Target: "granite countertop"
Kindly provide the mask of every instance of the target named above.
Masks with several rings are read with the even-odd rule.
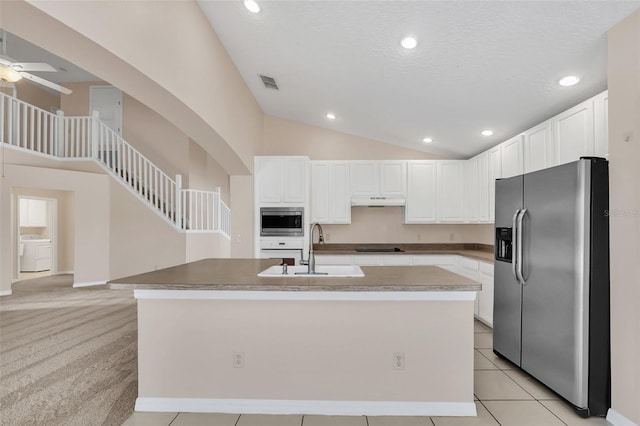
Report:
[[[481,284],[477,282],[435,266],[362,266],[365,277],[258,277],[257,274],[271,266],[279,264],[279,260],[271,259],[206,259],[107,282],[111,289],[163,290],[269,291],[350,291],[357,292],[382,291],[481,291]]]
[[[435,243],[415,244],[397,243],[399,244],[387,243],[383,244],[375,243],[351,243],[347,244],[314,244],[315,255],[393,255],[391,256],[402,255],[435,254],[442,255],[451,254],[464,256],[478,260],[490,262],[494,262],[494,247],[489,245],[470,243],[462,243],[458,244],[454,243],[448,244]],[[394,248],[396,247],[402,249],[402,252],[358,252],[355,248]]]

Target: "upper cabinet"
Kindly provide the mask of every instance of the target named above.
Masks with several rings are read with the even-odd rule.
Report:
[[[521,135],[519,135],[501,144],[501,158],[502,170],[501,177],[506,178],[522,174],[524,170],[523,147],[523,140]]]
[[[283,203],[294,204],[304,204],[306,201],[308,164],[309,160],[307,157],[287,156],[281,157],[256,157],[255,162],[255,171],[257,191],[257,199],[260,204],[279,204]]]
[[[350,166],[351,196],[406,196],[406,161],[351,161]]]
[[[420,161],[409,161],[407,165],[408,184],[407,189],[407,199],[405,211],[405,223],[434,223],[438,221],[437,212],[437,169],[438,161],[432,160],[424,160]]]
[[[558,115],[552,119],[554,130],[555,154],[556,164],[562,164],[578,160],[582,156],[592,156],[594,153],[594,131],[593,100],[590,99]]]
[[[599,157],[608,158],[608,91],[606,91],[593,98],[594,108],[594,155]]]
[[[554,155],[552,129],[551,120],[547,120],[541,124],[529,130],[524,133],[524,172],[526,173],[535,171],[550,167],[555,164]]]
[[[47,227],[47,200],[24,198],[20,198],[19,205],[20,212],[19,213],[19,226],[24,227]]]
[[[461,160],[439,160],[438,165],[438,222],[465,222],[465,207],[464,198],[465,194],[464,187],[464,167],[465,161]]]
[[[346,224],[351,223],[351,204],[349,186],[349,162],[343,161],[311,161],[311,222],[317,222],[323,224]]]
[[[493,223],[495,215],[495,180],[502,177],[502,161],[501,146],[492,147],[487,153],[488,157],[488,191],[489,213],[489,221]]]

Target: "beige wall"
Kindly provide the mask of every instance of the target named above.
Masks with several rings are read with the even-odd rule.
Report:
[[[262,124],[262,112],[227,53],[196,2],[116,2],[108,1],[74,2],[63,1],[29,2],[19,1],[3,2],[1,27],[70,61],[126,92],[170,121],[217,159],[228,174],[247,174],[252,168],[253,157],[261,140]],[[176,78],[175,69],[188,70],[188,78]],[[167,58],[171,58],[172,66],[167,66]],[[186,32],[184,22],[189,22]]]
[[[311,160],[372,160],[395,159],[405,160],[422,159],[439,159],[446,158],[437,155],[409,149],[323,128],[272,116],[264,115],[264,132],[263,141],[259,155],[298,155],[309,156]]]
[[[5,292],[11,290],[12,272],[12,265],[16,263],[17,250],[12,244],[14,229],[12,214],[12,199],[11,194],[13,188],[37,188],[45,190],[67,191],[73,193],[74,239],[74,250],[73,257],[75,274],[74,283],[84,283],[106,281],[109,277],[109,209],[110,201],[108,176],[98,174],[10,164],[5,164],[3,176],[0,183],[0,291]]]
[[[16,97],[21,100],[36,106],[49,112],[53,112],[54,109],[60,108],[60,95],[51,93],[34,84],[23,79],[15,83],[16,91]],[[13,96],[13,89],[4,85],[0,85],[0,92]]]
[[[139,397],[314,400],[379,401],[473,401],[473,301],[382,302],[370,301],[313,301],[149,300],[138,300],[139,336]],[[392,366],[393,352],[405,352],[405,370],[394,370]],[[232,368],[233,352],[244,354],[244,368]],[[446,327],[424,325],[444,323]]]
[[[640,174],[640,77],[640,11],[637,11],[608,32],[609,140],[610,177],[610,240],[611,278],[612,408],[636,424],[640,426],[640,309],[640,287],[638,283],[640,279]]]
[[[57,257],[57,272],[70,272],[74,270],[74,217],[73,192],[67,191],[46,190],[30,188],[13,188],[14,217],[18,217],[18,196],[25,196],[52,199],[57,200],[57,239],[55,242],[57,249],[56,253]],[[49,238],[53,237],[52,236],[49,228],[38,228],[18,227],[17,219],[14,224],[14,236],[12,244],[15,246],[17,236],[23,234],[39,234]],[[15,267],[18,265],[14,263],[13,276],[17,276]]]
[[[186,233],[186,245],[185,262],[191,262],[208,258],[227,258],[231,256],[229,242],[225,237],[220,234],[214,233]]]
[[[327,243],[419,243],[476,243],[494,245],[493,236],[494,228],[493,224],[403,224],[404,218],[404,207],[396,207],[372,208],[366,207],[352,207],[352,223],[348,225],[323,225],[324,236]]]

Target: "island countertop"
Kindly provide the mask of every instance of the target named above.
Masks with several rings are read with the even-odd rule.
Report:
[[[365,277],[325,277],[321,276],[299,277],[257,277],[258,273],[280,262],[275,259],[205,259],[198,261],[110,281],[106,283],[113,289],[158,290],[198,290],[221,291],[283,291],[300,292],[309,291],[378,292],[467,291],[480,291],[482,284],[435,266],[362,266]]]

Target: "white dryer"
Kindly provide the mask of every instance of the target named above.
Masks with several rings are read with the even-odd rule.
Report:
[[[51,240],[35,234],[20,235],[20,243],[24,245],[24,250],[20,260],[20,268],[21,272],[36,272],[50,270],[51,268]]]

